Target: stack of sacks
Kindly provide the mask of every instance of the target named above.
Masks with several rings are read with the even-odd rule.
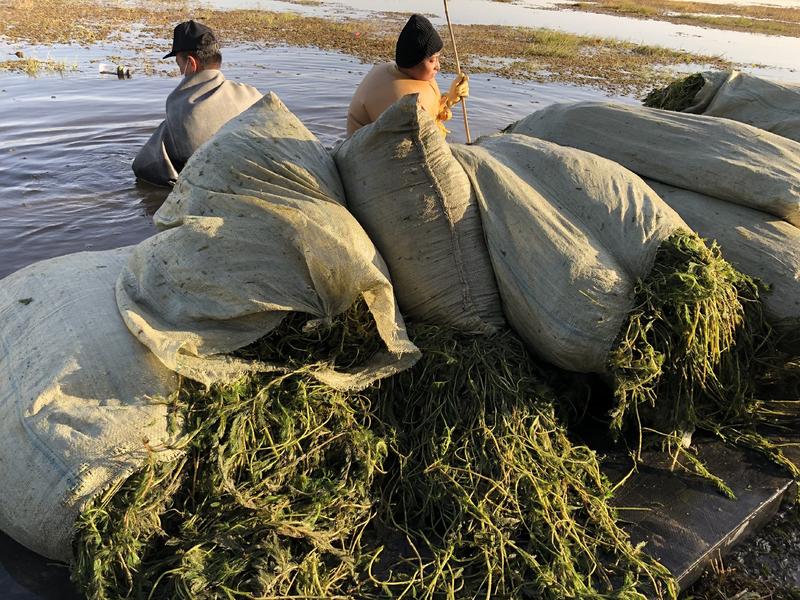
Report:
[[[705,385],[722,353],[729,351],[745,318],[739,295],[754,293],[754,286],[740,290],[741,276],[699,240],[682,219],[637,176],[616,163],[588,153],[519,135],[500,135],[482,139],[475,146],[448,146],[412,96],[390,107],[375,123],[359,131],[335,153],[352,210],[375,238],[389,264],[400,297],[424,286],[440,293],[406,297],[406,307],[418,309],[415,317],[440,323],[458,323],[466,313],[458,301],[476,287],[461,283],[453,266],[453,279],[445,280],[428,270],[429,262],[409,259],[417,249],[423,260],[433,255],[426,244],[449,244],[450,237],[461,240],[456,227],[441,227],[439,237],[431,241],[421,223],[450,223],[441,207],[477,204],[484,235],[472,232],[474,257],[484,255],[484,236],[499,295],[485,295],[501,305],[510,326],[544,359],[568,370],[610,374],[619,400],[619,425],[630,400],[655,402],[656,397],[680,395],[681,400],[670,400],[669,427],[681,427],[692,414],[693,390]],[[687,345],[679,340],[694,318],[710,319],[711,326]],[[713,271],[711,289],[681,277],[696,264],[701,276]],[[470,247],[460,242],[441,255],[456,266]],[[454,300],[429,311],[419,310],[422,299],[444,297],[449,290]],[[459,184],[451,194],[439,182],[443,173]],[[655,280],[637,297],[637,285],[652,275]],[[419,181],[408,190],[398,183],[414,177]],[[398,221],[387,217],[389,210],[406,212]],[[500,308],[487,302],[481,314],[488,315]],[[472,196],[462,189],[465,174],[472,186]],[[433,170],[430,157],[439,157]]]
[[[131,247],[108,251],[74,254],[37,263],[0,280],[0,489],[0,529],[23,545],[48,558],[68,562],[72,560],[72,540],[76,519],[97,495],[117,484],[147,462],[170,461],[178,456],[168,424],[168,404],[164,399],[177,388],[177,376],[165,368],[128,330],[118,312],[114,296],[114,283],[132,251]]]
[[[725,118],[744,123],[800,142],[800,85],[788,83],[776,82],[733,70],[727,71],[703,72],[674,83],[670,87],[652,93],[648,98],[663,98],[673,90],[682,96],[689,95],[680,99],[683,112]],[[649,103],[646,98],[644,105],[659,108],[669,108],[659,103]]]
[[[419,110],[415,94],[401,99],[369,126],[361,129],[335,150],[334,157],[344,185],[349,208],[366,230],[388,263],[398,300],[404,314],[416,320],[451,326],[465,331],[486,332],[504,326],[497,289],[481,226],[479,210],[466,175],[457,163],[435,124]]]
[[[250,344],[276,327],[289,312],[303,312],[327,323],[363,296],[387,349],[348,373],[321,366],[315,376],[336,389],[361,389],[373,381],[410,366],[420,353],[408,339],[384,262],[372,242],[346,208],[341,182],[330,154],[274,94],[269,94],[227,125],[191,157],[170,196],[154,217],[157,225],[166,230],[137,246],[116,287],[119,309],[132,332],[170,369],[204,384],[232,380],[248,370],[281,368],[232,358],[225,354]]]
[[[745,206],[774,215],[796,226],[800,226],[800,143],[743,124],[721,119],[604,102],[582,102],[567,104],[557,104],[532,114],[511,126],[509,132],[527,135],[590,152],[614,161],[643,177]]]
[[[667,186],[659,188],[683,217],[705,237],[719,240],[723,250],[742,271],[761,277],[777,292],[766,307],[777,317],[800,317],[799,304],[785,299],[797,296],[798,276],[796,251],[800,218],[800,143],[734,121],[644,108],[592,102],[556,105],[535,113],[512,125],[510,131],[589,151],[620,163],[638,174]],[[730,235],[735,228],[742,235]],[[755,255],[751,250],[754,246],[759,248]],[[712,209],[717,216],[708,218]]]

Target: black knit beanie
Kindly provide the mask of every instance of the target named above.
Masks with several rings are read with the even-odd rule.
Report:
[[[418,14],[414,14],[409,19],[399,35],[396,46],[395,60],[398,67],[405,68],[413,67],[425,59],[442,50],[443,43],[441,38],[427,18]]]

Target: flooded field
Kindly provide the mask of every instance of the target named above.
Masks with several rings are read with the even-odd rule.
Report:
[[[35,78],[22,74],[0,73],[0,278],[39,260],[85,250],[104,250],[138,242],[155,233],[151,218],[169,191],[135,181],[129,165],[135,154],[163,118],[165,97],[179,82],[174,66],[157,62],[165,50],[125,51],[108,42],[87,48],[75,45],[33,46],[0,41],[0,54],[4,58],[21,49],[26,55],[56,59],[71,67],[63,76],[46,72]],[[558,2],[526,0],[510,3],[481,0],[461,0],[452,4],[455,23],[547,27],[573,33],[603,36],[716,55],[741,64],[751,72],[789,81],[800,80],[797,59],[800,49],[799,39],[709,30],[703,28],[554,9]],[[263,47],[252,44],[223,49],[225,75],[250,84],[263,92],[274,91],[327,147],[344,136],[346,111],[352,92],[370,66],[348,55],[309,48]],[[510,80],[490,75],[474,75],[468,106],[473,137],[493,132],[534,111],[555,102],[609,98],[608,93],[597,88]],[[51,565],[0,534],[0,598],[15,600],[73,599],[65,567]],[[374,16],[376,3],[368,0],[326,1],[313,5],[267,0],[222,0],[207,4],[214,7],[290,10],[314,16]],[[98,64],[113,57],[123,64],[140,60],[143,51],[155,67],[151,75],[136,72],[128,81],[98,74]],[[438,25],[444,21],[440,4],[421,0],[383,0],[380,11],[418,11],[433,15]],[[464,141],[462,117],[457,110],[451,126],[453,141]],[[800,3],[776,0],[768,4],[798,7]],[[612,96],[620,102],[638,102],[632,96]],[[175,22],[191,17],[175,8]],[[703,67],[689,64],[684,70]]]
[[[718,30],[689,25],[678,25],[660,21],[581,12],[568,9],[571,2],[551,2],[544,0],[522,0],[515,2],[493,2],[489,0],[459,0],[451,10],[452,23],[465,25],[480,24],[552,29],[575,34],[604,37],[702,54],[718,55],[730,61],[749,66],[754,72],[766,77],[784,80],[797,80],[797,58],[800,42],[797,38]],[[367,0],[325,0],[319,3],[295,4],[278,0],[217,0],[205,4],[209,6],[232,8],[259,8],[265,10],[289,10],[306,15],[335,16],[345,14],[368,16],[380,12],[423,12],[439,24],[445,23],[442,3],[425,0],[387,0],[377,3]],[[800,7],[800,2],[760,2],[788,7]],[[734,4],[753,4],[753,2],[739,2]]]

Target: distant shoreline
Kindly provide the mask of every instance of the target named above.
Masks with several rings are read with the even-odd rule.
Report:
[[[0,34],[25,56],[29,46],[45,46],[55,44],[76,44],[86,47],[103,42],[142,54],[141,63],[129,65],[141,73],[153,73],[161,62],[147,64],[142,50],[161,50],[176,21],[189,16],[204,22],[216,30],[225,45],[254,44],[312,47],[345,53],[368,63],[390,60],[393,55],[394,42],[406,16],[395,13],[382,13],[379,18],[328,18],[262,10],[179,9],[168,1],[152,3],[145,7],[115,2],[94,2],[90,0],[60,0],[34,5],[25,0],[2,0],[1,4],[5,18],[0,24]],[[489,73],[508,78],[590,86],[618,95],[641,95],[653,87],[662,85],[699,65],[709,68],[726,69],[733,67],[732,63],[717,57],[597,37],[576,35],[545,29],[484,25],[455,25],[462,67],[469,73]],[[75,69],[70,65],[10,57],[0,63],[0,70],[26,72],[36,76],[37,71],[65,73]],[[448,42],[443,54],[443,70],[454,71]]]
[[[636,2],[621,2],[617,0],[592,0],[591,2],[579,1],[566,5],[572,10],[644,19],[651,19],[678,24],[685,24],[730,31],[739,31],[769,35],[800,37],[800,8],[759,5],[740,5],[672,0],[636,0]]]

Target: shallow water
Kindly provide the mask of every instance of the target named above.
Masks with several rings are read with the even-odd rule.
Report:
[[[785,81],[800,81],[798,57],[800,53],[800,39],[673,24],[662,21],[638,19],[568,10],[551,10],[555,5],[568,3],[543,0],[521,0],[511,3],[488,0],[460,0],[449,3],[452,23],[540,27],[577,34],[604,37],[710,55],[717,55],[745,66],[754,74]],[[348,15],[367,16],[376,12],[418,12],[426,14],[439,26],[445,22],[443,3],[429,0],[383,0],[379,3],[372,0],[324,0],[318,6],[294,4],[278,0],[214,0],[203,4],[219,8],[261,8],[267,10],[291,10],[302,14],[336,16]],[[800,1],[766,2],[761,3],[800,7]],[[717,2],[721,4],[754,4],[749,1],[734,2]]]

